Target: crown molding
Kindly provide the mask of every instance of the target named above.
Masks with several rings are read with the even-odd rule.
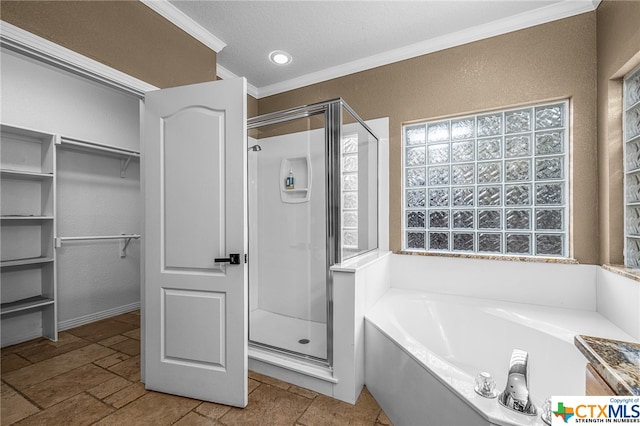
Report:
[[[230,71],[226,68],[219,64],[217,64],[217,71],[216,73],[218,77],[224,80],[229,79],[238,78],[239,76]],[[259,89],[255,86],[247,82],[247,93],[253,97],[257,99],[258,97]]]
[[[158,89],[157,87],[64,47],[15,26],[4,21],[0,21],[0,45],[4,47],[27,56],[73,73],[130,93],[140,97],[144,97],[145,92]]]
[[[166,0],[139,0],[145,5],[205,45],[217,53],[221,51],[227,44],[215,36],[191,18],[185,14]]]
[[[420,42],[410,45],[315,72],[291,79],[258,88],[257,97],[261,98],[277,94],[374,68],[480,40],[531,27],[595,10],[599,4],[601,0],[584,1],[566,0],[559,3],[555,3],[538,9],[471,28]]]

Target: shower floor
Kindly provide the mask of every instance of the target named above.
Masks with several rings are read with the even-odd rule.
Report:
[[[288,350],[323,359],[326,359],[327,355],[326,334],[327,332],[325,323],[314,322],[286,316],[259,309],[250,312],[250,324],[249,328],[250,340],[256,342]],[[298,342],[303,339],[307,339],[310,342],[303,344]]]

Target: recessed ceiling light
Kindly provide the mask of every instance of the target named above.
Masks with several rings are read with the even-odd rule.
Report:
[[[286,52],[279,50],[278,50],[271,52],[269,55],[269,59],[274,63],[278,65],[284,65],[289,64],[292,60],[292,58],[290,54]]]

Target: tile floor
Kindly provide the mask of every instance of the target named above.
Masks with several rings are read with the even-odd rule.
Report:
[[[140,380],[140,312],[133,312],[99,321],[59,333],[58,343],[41,338],[1,349],[1,389],[0,424],[5,425],[180,425],[370,425],[374,426],[391,425],[390,421],[365,387],[356,404],[351,405],[294,385],[249,371],[249,405],[242,409],[149,391],[145,390]]]

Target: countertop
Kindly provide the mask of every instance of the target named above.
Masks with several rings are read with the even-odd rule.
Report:
[[[640,396],[640,344],[590,336],[582,335],[577,335],[574,339],[575,344],[600,375],[618,395],[635,395]]]

